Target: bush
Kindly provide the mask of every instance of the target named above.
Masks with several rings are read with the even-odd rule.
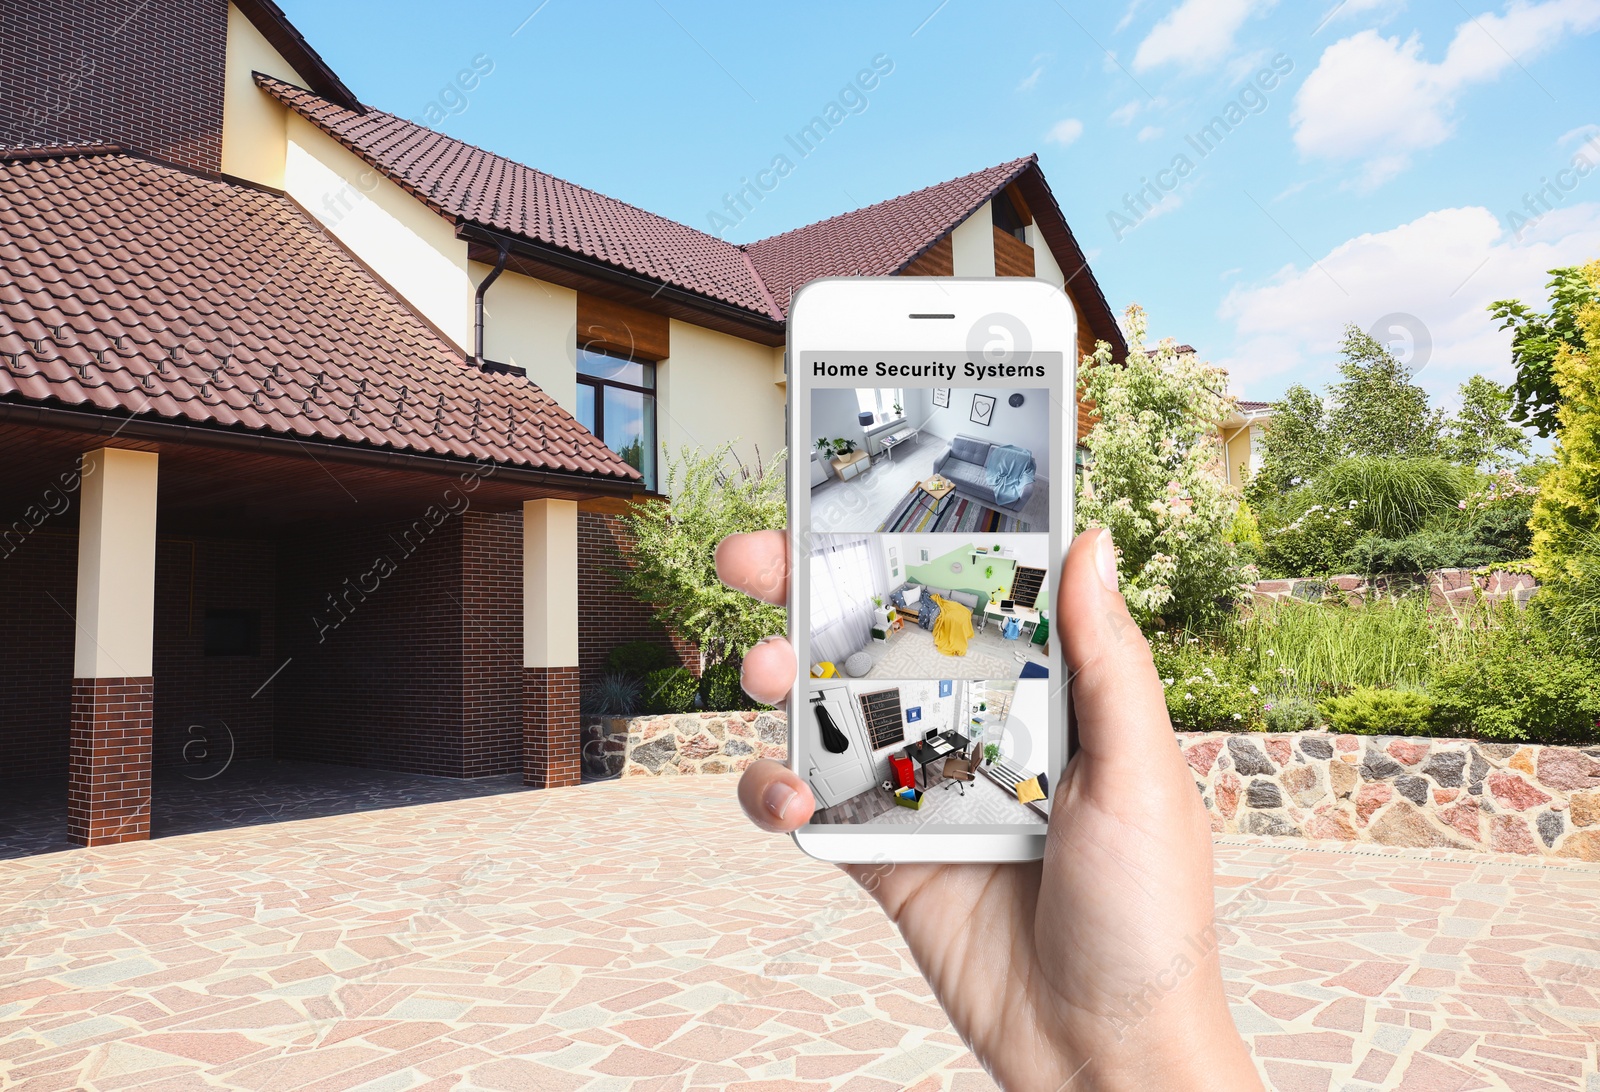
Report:
[[[704,708],[719,711],[730,711],[754,708],[754,704],[741,687],[739,666],[726,662],[709,666],[702,675],[700,691]]]
[[[1472,660],[1441,667],[1430,689],[1437,707],[1436,715],[1442,731],[1505,740],[1531,739],[1539,742],[1585,744],[1600,740],[1600,659],[1585,647],[1580,637],[1566,628],[1564,612],[1541,595],[1524,611],[1502,603],[1484,653]]]
[[[1190,634],[1158,635],[1152,642],[1152,653],[1162,680],[1170,719],[1176,728],[1199,731],[1256,731],[1264,729],[1264,697],[1248,665],[1227,652]]]
[[[597,680],[584,690],[581,696],[580,709],[584,716],[625,716],[638,712],[641,707],[641,686],[637,677],[619,672],[610,672]]]
[[[1385,538],[1403,538],[1420,530],[1439,517],[1457,512],[1466,492],[1467,476],[1462,469],[1438,458],[1401,458],[1355,457],[1336,462],[1316,478],[1314,490],[1322,502],[1332,508],[1349,508],[1359,528]]]
[[[657,670],[678,665],[678,657],[672,649],[657,643],[645,641],[633,641],[616,646],[607,657],[606,666],[608,671],[642,678]]]
[[[1316,704],[1310,700],[1292,696],[1273,702],[1267,702],[1264,707],[1266,729],[1271,732],[1297,732],[1315,728],[1322,720]]]
[[[1428,734],[1432,724],[1434,705],[1427,695],[1412,691],[1402,691],[1361,687],[1346,696],[1329,698],[1320,703],[1319,709],[1336,731],[1357,734],[1398,734],[1415,735]]]
[[[644,677],[642,687],[646,714],[684,713],[693,710],[700,683],[690,672],[681,667],[668,667],[652,671]]]
[[[1262,537],[1261,564],[1264,574],[1277,577],[1329,576],[1349,571],[1349,555],[1363,533],[1358,521],[1359,502],[1351,501],[1337,507],[1315,502],[1313,490],[1300,490],[1281,499],[1274,509]]]

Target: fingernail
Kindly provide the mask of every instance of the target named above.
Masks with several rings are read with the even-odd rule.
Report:
[[[788,808],[799,794],[784,781],[776,781],[769,786],[764,795],[764,803],[770,813],[778,820],[782,820]]]
[[[1102,583],[1109,591],[1119,592],[1114,545],[1111,534],[1107,531],[1101,530],[1096,546],[1096,566]]]

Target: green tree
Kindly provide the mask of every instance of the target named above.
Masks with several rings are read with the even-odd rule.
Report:
[[[1461,465],[1494,471],[1504,470],[1530,455],[1530,441],[1525,428],[1513,419],[1514,401],[1511,389],[1475,374],[1459,388],[1462,401],[1461,409],[1446,422],[1442,444],[1444,456]]]
[[[1145,350],[1146,317],[1135,305],[1127,310],[1125,324],[1131,349],[1123,367],[1113,365],[1110,346],[1102,341],[1080,371],[1082,392],[1093,399],[1100,419],[1085,439],[1093,465],[1080,479],[1076,518],[1078,530],[1097,525],[1110,529],[1118,550],[1119,581],[1134,617],[1148,630],[1162,623],[1200,629],[1227,616],[1227,603],[1255,578],[1227,537],[1238,505],[1235,491],[1223,480],[1217,432],[1233,407],[1225,371],[1176,350],[1173,339],[1163,339],[1154,351]]]
[[[1535,312],[1518,300],[1501,300],[1490,304],[1489,311],[1501,322],[1500,329],[1513,329],[1511,355],[1518,374],[1512,388],[1515,401],[1514,419],[1534,427],[1541,437],[1550,437],[1558,428],[1556,412],[1561,396],[1553,371],[1554,360],[1564,344],[1581,353],[1592,343],[1578,318],[1583,307],[1600,301],[1600,278],[1593,263],[1585,267],[1566,267],[1549,270],[1550,310],[1544,313]]]
[[[1265,507],[1272,497],[1309,481],[1329,465],[1336,456],[1323,401],[1307,387],[1297,384],[1289,388],[1282,399],[1273,404],[1271,417],[1262,439],[1263,456],[1261,467],[1248,483],[1247,496],[1258,508]]]
[[[1554,386],[1556,423],[1555,466],[1541,478],[1532,517],[1535,574],[1559,593],[1564,582],[1587,582],[1595,564],[1590,550],[1600,532],[1600,362],[1586,345],[1600,345],[1600,297],[1581,305],[1575,317],[1577,338],[1563,341],[1550,360],[1549,375]],[[1600,260],[1583,267],[1582,274],[1590,283],[1600,285]]]
[[[1354,325],[1347,325],[1341,347],[1343,380],[1332,387],[1332,403],[1327,425],[1341,455],[1389,457],[1428,456],[1439,454],[1442,414],[1430,407],[1427,392],[1411,381],[1409,371],[1383,345]]]
[[[635,503],[621,518],[635,541],[626,566],[611,570],[620,586],[654,607],[656,620],[700,648],[701,667],[741,657],[747,649],[771,633],[782,632],[787,623],[784,608],[759,602],[722,584],[715,571],[714,548],[727,534],[785,527],[786,515],[782,452],[765,465],[746,466],[733,456],[730,443],[705,453],[686,446],[672,459],[662,447],[667,470],[664,488],[668,501]]]

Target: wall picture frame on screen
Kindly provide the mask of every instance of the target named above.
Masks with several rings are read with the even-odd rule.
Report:
[[[939,408],[949,408],[951,388],[934,388],[931,393],[932,397],[932,406]]]
[[[972,422],[987,426],[992,424],[993,417],[996,400],[994,396],[974,393],[969,417]]]

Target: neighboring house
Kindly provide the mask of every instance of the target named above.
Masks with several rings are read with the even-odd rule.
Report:
[[[1260,467],[1263,455],[1262,440],[1272,416],[1272,403],[1240,400],[1220,430],[1219,438],[1224,454],[1224,466],[1228,483],[1242,487]]]
[[[521,771],[532,786],[579,780],[578,692],[620,641],[667,638],[607,572],[628,545],[615,514],[661,489],[660,445],[777,453],[785,443],[784,324],[791,295],[808,279],[835,274],[1039,276],[1063,285],[1078,312],[1080,351],[1102,338],[1126,353],[1115,319],[1032,156],[741,247],[362,105],[269,0],[11,0],[0,42],[0,582],[2,775],[68,779],[69,834],[89,845],[149,836],[150,766],[181,763],[203,750],[470,777]]]

